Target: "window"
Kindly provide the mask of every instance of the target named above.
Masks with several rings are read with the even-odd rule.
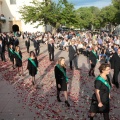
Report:
[[[10,0],[10,4],[16,4],[16,0]]]

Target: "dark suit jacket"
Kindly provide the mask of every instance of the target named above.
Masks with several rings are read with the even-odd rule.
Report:
[[[61,71],[56,65],[54,69],[54,70],[56,82],[56,84],[58,84],[62,85],[64,79],[66,82],[65,78],[64,73],[63,75],[63,71],[62,73]],[[65,72],[66,74],[66,68],[63,68]]]
[[[6,36],[6,43],[9,48],[10,43],[11,45],[11,40],[9,36]]]
[[[111,68],[114,69],[119,69],[120,67],[120,56],[119,58],[118,53],[114,53],[110,61],[111,63]]]
[[[5,52],[5,45],[3,43],[1,48],[1,44],[0,47],[0,54]]]
[[[73,47],[72,45],[69,46],[69,59],[70,61],[72,60],[77,56],[74,55],[77,54],[77,47],[75,46],[75,49]],[[76,49],[76,50],[75,50]]]
[[[98,57],[99,56],[95,56],[93,52],[91,51],[89,56],[89,60],[91,60],[92,64],[96,65]]]
[[[53,42],[51,46],[51,44],[48,44],[48,52],[53,53],[54,51],[54,46]]]
[[[15,41],[13,37],[11,35],[10,40],[11,44],[14,45],[14,41]]]
[[[34,46],[36,49],[39,48],[40,44],[40,41],[38,40],[34,40]]]
[[[26,39],[25,43],[26,47],[29,47],[30,45],[30,40],[27,41]]]
[[[17,39],[15,39],[14,44],[16,46],[20,45],[19,44],[19,40]]]
[[[6,37],[2,36],[1,38],[2,40],[2,44],[6,45]]]

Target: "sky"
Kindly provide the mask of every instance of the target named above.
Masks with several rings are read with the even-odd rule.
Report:
[[[106,6],[110,5],[112,0],[69,0],[67,1],[73,4],[74,4],[76,10],[77,9],[81,7],[84,7],[95,6],[99,8],[102,8]],[[52,0],[56,2],[59,0]]]

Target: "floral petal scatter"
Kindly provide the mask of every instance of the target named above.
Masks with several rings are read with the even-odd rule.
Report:
[[[37,59],[38,59],[39,63],[39,69],[38,73],[36,77],[36,86],[32,86],[32,82],[31,78],[26,70],[27,62],[27,60],[23,60],[23,62],[24,76],[21,76],[17,75],[17,70],[15,69],[13,70],[10,62],[5,62],[7,63],[0,62],[0,73],[5,80],[11,85],[12,85],[17,93],[18,104],[21,103],[23,104],[22,109],[26,109],[28,108],[31,113],[33,113],[34,117],[33,115],[34,120],[38,119],[41,120],[88,120],[88,114],[90,106],[91,98],[92,95],[94,90],[94,79],[96,78],[90,77],[88,75],[88,70],[83,68],[80,69],[82,70],[70,70],[68,66],[67,70],[67,74],[69,78],[68,89],[69,102],[71,106],[70,108],[66,107],[64,101],[64,96],[62,92],[61,93],[60,97],[62,101],[61,103],[57,102],[56,95],[56,88],[54,74],[54,66],[56,65],[56,61],[53,62],[49,61],[49,57],[44,54],[40,54]],[[119,120],[120,118],[120,100],[119,95],[120,97],[120,92],[118,89],[114,88],[111,90],[110,113],[110,120]],[[97,114],[95,117],[96,120],[102,120],[101,115]],[[23,52],[23,56],[28,56],[26,52]],[[21,114],[18,114],[18,117],[21,116]],[[22,114],[23,117],[25,115],[23,114]]]

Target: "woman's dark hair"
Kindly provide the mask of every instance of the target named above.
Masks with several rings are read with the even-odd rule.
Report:
[[[106,69],[108,67],[110,67],[110,64],[104,63],[102,63],[99,68],[100,73],[102,73],[102,71]]]
[[[33,52],[35,51],[30,51],[30,58],[33,53],[34,58],[35,57],[36,57],[35,53]]]

